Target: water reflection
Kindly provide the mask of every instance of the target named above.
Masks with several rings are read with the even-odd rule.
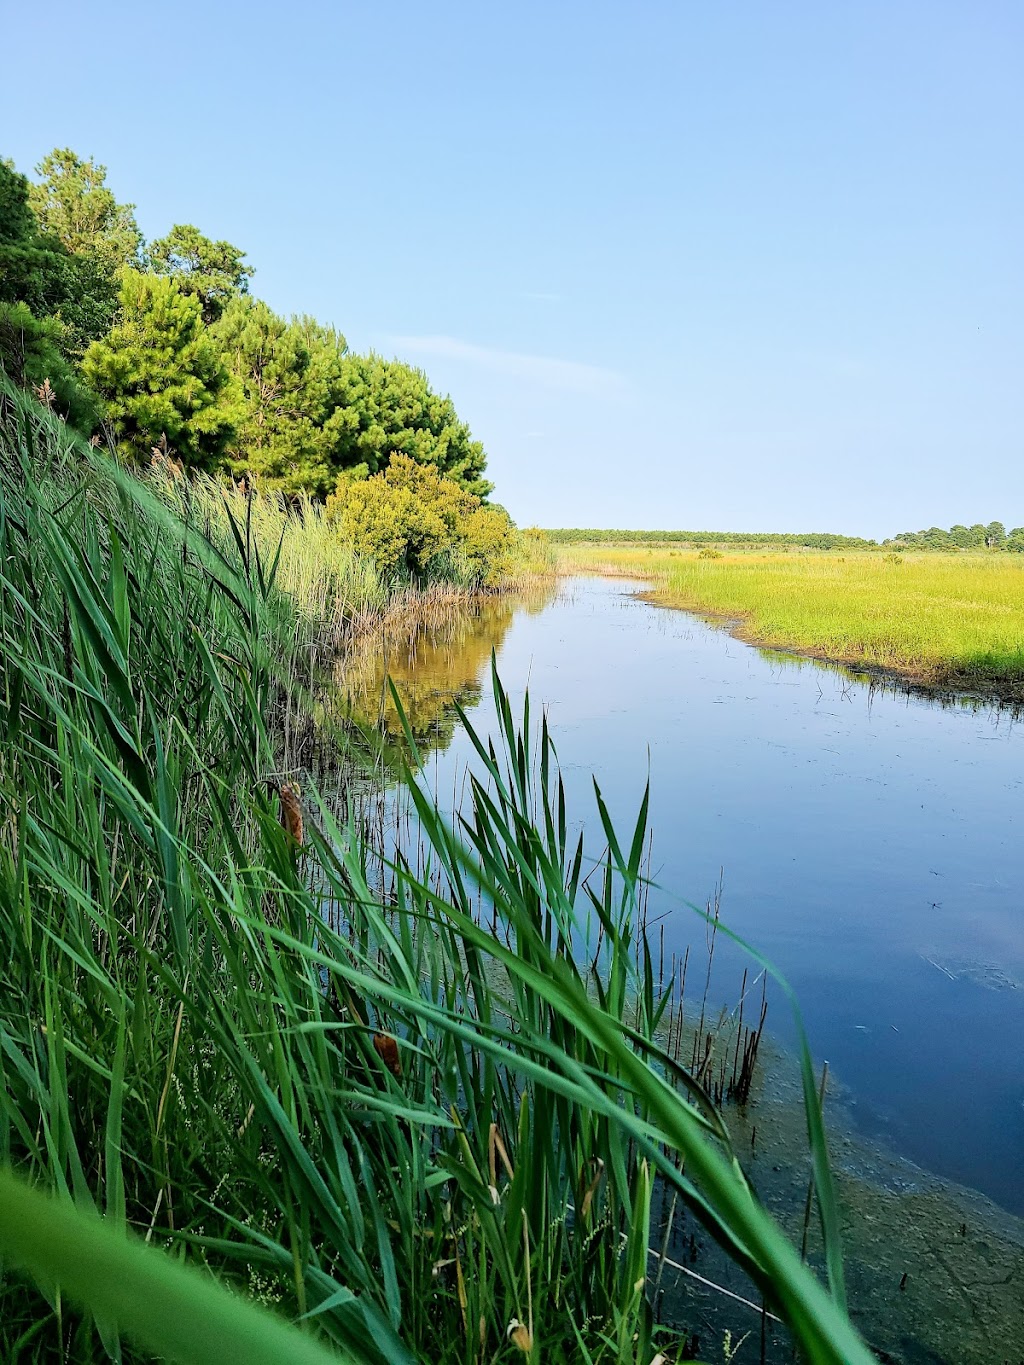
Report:
[[[470,605],[440,611],[417,626],[386,629],[378,636],[366,638],[337,665],[338,701],[346,714],[363,730],[376,733],[409,758],[403,727],[388,682],[389,677],[397,690],[420,756],[448,751],[458,725],[457,706],[467,711],[476,707],[489,683],[489,669],[492,650],[499,651],[516,616],[535,616],[544,611],[557,591],[554,582],[541,582],[527,591],[485,597]]]
[[[784,668],[817,671],[849,681],[849,686],[840,691],[849,696],[855,687],[865,693],[869,703],[876,697],[913,698],[927,701],[929,705],[974,716],[984,713],[996,715],[1001,722],[1009,723],[1024,719],[1024,703],[1017,700],[1001,701],[983,693],[952,692],[905,681],[882,670],[868,671],[852,666],[839,664],[767,646],[752,646],[768,663]]]

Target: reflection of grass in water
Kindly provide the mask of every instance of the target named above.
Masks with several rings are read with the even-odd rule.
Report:
[[[986,688],[1011,697],[1024,697],[1024,558],[1010,554],[932,554],[883,556],[869,553],[729,554],[710,561],[688,552],[650,551],[605,546],[574,549],[562,556],[564,567],[606,568],[656,579],[655,597],[661,603],[744,620],[739,634],[757,642],[793,647],[824,658],[888,669],[924,685]]]
[[[448,749],[457,723],[456,703],[466,709],[477,705],[492,649],[499,650],[516,614],[524,609],[534,615],[549,603],[554,587],[553,583],[540,583],[530,592],[489,595],[466,601],[443,601],[435,611],[428,610],[361,637],[345,655],[338,666],[339,698],[351,718],[363,728],[376,731],[404,749],[403,728],[386,680],[390,677],[398,692],[416,743],[426,751]]]

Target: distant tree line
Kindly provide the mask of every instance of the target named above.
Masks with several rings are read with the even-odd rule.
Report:
[[[957,524],[946,530],[936,527],[916,532],[904,532],[885,542],[886,546],[893,547],[905,546],[921,549],[946,550],[974,550],[979,549],[1002,550],[1024,553],[1024,527],[1015,528],[1007,532],[1002,522],[994,521],[986,525],[978,523],[971,526]]]
[[[906,532],[882,542],[863,538],[830,533],[776,533],[568,528],[549,529],[544,532],[553,543],[633,544],[648,545],[673,544],[693,546],[738,545],[754,548],[789,546],[826,550],[839,549],[895,549],[908,548],[952,551],[985,549],[1024,552],[1024,526],[1007,532],[1002,523],[992,522],[987,525],[955,526],[946,531],[935,527],[917,532]]]
[[[876,546],[876,541],[830,533],[746,533],[742,532],[590,529],[559,528],[546,530],[547,535],[554,543],[681,544],[687,544],[697,547],[708,545],[739,544],[757,547],[768,547],[782,545],[829,550],[840,548],[871,548]]]
[[[484,478],[485,453],[448,398],[433,392],[423,371],[381,356],[352,354],[340,332],[307,316],[283,318],[249,293],[253,270],[242,251],[226,241],[213,241],[191,225],[175,225],[165,237],[145,244],[130,204],[119,203],[106,183],[106,168],[60,148],[40,162],[35,183],[0,160],[0,368],[87,435],[108,442],[127,460],[147,460],[155,447],[189,467],[253,479],[268,490],[325,497],[344,482],[385,472],[393,452],[434,467],[474,497],[485,498],[493,486]]]

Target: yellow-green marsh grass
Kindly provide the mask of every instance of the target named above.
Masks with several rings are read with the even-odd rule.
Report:
[[[863,668],[885,670],[921,687],[981,689],[1007,699],[1024,699],[1024,557],[1005,553],[920,554],[791,552],[787,553],[730,553],[702,559],[697,552],[577,546],[559,556],[562,569],[628,574],[653,580],[652,601],[737,621],[736,634],[752,642],[784,648]]]

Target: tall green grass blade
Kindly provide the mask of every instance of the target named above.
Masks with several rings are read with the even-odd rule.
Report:
[[[45,1285],[60,1286],[61,1291],[96,1314],[117,1322],[120,1329],[148,1350],[185,1365],[224,1365],[228,1361],[244,1361],[249,1365],[337,1365],[340,1360],[358,1361],[354,1354],[337,1355],[262,1310],[217,1285],[210,1277],[175,1263],[171,1258],[119,1233],[95,1217],[84,1214],[68,1201],[51,1198],[27,1187],[8,1172],[0,1171],[0,1247],[5,1255]]]

